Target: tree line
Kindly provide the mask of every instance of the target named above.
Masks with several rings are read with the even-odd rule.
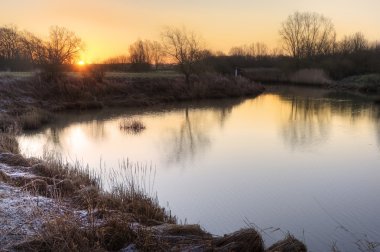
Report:
[[[301,68],[322,68],[334,78],[338,79],[349,75],[360,74],[368,72],[380,72],[380,45],[369,41],[363,34],[359,32],[345,36],[339,40],[333,23],[330,19],[320,14],[307,12],[295,12],[282,23],[278,33],[281,39],[281,47],[270,49],[266,44],[259,42],[252,43],[248,45],[235,46],[230,49],[228,54],[221,52],[213,52],[204,47],[202,41],[197,34],[184,28],[167,27],[161,31],[161,41],[137,40],[129,46],[128,53],[105,60],[102,64],[109,70],[122,71],[145,71],[163,68],[173,65],[184,74],[188,82],[192,74],[204,71],[214,71],[225,74],[233,73],[236,68],[262,67],[267,68],[279,68],[285,71],[290,71]],[[83,47],[83,42],[78,36],[65,28],[55,26],[50,29],[48,38],[44,40],[27,31],[19,31],[15,26],[2,26],[0,30],[0,70],[26,70],[36,68],[44,69],[48,72],[58,72],[74,63]]]
[[[56,26],[50,28],[48,39],[44,40],[27,31],[19,31],[15,26],[5,26],[0,28],[0,70],[26,70],[38,67],[50,72],[56,72],[61,71],[64,66],[67,65],[73,64],[79,53],[83,48],[83,41],[74,33],[65,28]]]

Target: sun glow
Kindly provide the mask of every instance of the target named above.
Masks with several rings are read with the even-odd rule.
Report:
[[[81,66],[85,65],[86,64],[84,60],[80,60],[80,62],[79,60],[77,64]]]

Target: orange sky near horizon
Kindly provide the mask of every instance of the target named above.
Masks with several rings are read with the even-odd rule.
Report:
[[[319,13],[331,18],[335,26],[339,37],[359,31],[363,32],[370,40],[380,40],[380,16],[378,12],[380,8],[380,1],[376,0],[319,0],[234,0],[155,0],[136,1],[130,0],[68,0],[64,1],[54,0],[2,0],[0,7],[0,25],[14,24],[21,30],[26,29],[42,37],[47,36],[49,27],[54,25],[63,26],[75,32],[85,42],[86,48],[82,60],[89,62],[97,62],[116,55],[127,54],[129,45],[139,38],[143,39],[160,40],[160,32],[164,26],[184,26],[199,33],[205,42],[206,46],[212,50],[228,52],[231,47],[254,42],[264,42],[273,48],[279,46],[279,38],[278,31],[282,22],[291,14],[296,11],[311,11]]]

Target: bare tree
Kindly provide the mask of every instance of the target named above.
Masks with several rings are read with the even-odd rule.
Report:
[[[83,48],[82,40],[77,36],[74,32],[70,31],[63,27],[53,26],[55,27],[51,27],[48,41],[44,43],[44,50],[43,54],[39,56],[46,70],[52,74],[56,74],[57,72],[61,71],[64,64],[72,64],[78,57],[80,52]]]
[[[132,68],[139,71],[143,70],[147,70],[150,68],[151,58],[151,45],[150,41],[146,41],[138,40],[137,41],[130,45],[129,50],[130,63],[132,64]]]
[[[22,33],[22,40],[23,54],[25,55],[26,59],[36,65],[42,64],[44,62],[45,48],[44,42],[39,38],[33,34],[29,32],[26,31]]]
[[[358,32],[350,36],[345,36],[342,41],[340,41],[338,46],[339,50],[340,53],[347,54],[355,53],[369,49],[369,43],[368,41],[362,33]]]
[[[249,45],[236,46],[231,48],[229,52],[229,55],[232,56],[238,56],[243,57],[241,56],[248,57],[260,57],[267,56],[268,54],[268,46],[265,44],[260,42],[256,42]]]
[[[162,37],[164,49],[165,53],[173,60],[177,63],[181,72],[185,75],[186,82],[190,87],[190,76],[197,71],[196,64],[201,60],[203,55],[201,43],[199,37],[195,33],[184,28],[173,28],[167,27],[162,33]]]
[[[247,56],[247,53],[248,55],[247,49],[245,45],[241,46],[236,46],[232,47],[229,51],[229,55],[232,56],[236,56],[240,57]]]
[[[4,27],[0,27],[0,57],[4,58],[6,60],[13,60],[20,56],[21,50],[20,44],[21,42],[21,37],[16,27],[12,26],[6,26]]]
[[[336,39],[336,35],[334,26],[331,20],[319,14],[306,12],[304,13],[296,12],[289,16],[285,22],[283,22],[279,33],[283,42],[284,50],[289,53],[293,57],[298,59],[331,53]]]
[[[164,54],[163,48],[162,44],[157,41],[153,41],[150,43],[151,59],[151,63],[155,65],[155,69],[157,70],[160,63],[161,64],[163,62]]]

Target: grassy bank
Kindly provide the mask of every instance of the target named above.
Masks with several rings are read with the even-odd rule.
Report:
[[[38,214],[33,218],[39,218],[42,224],[34,233],[17,242],[2,244],[4,249],[12,251],[116,251],[127,247],[141,251],[181,251],[185,250],[212,251],[306,251],[306,247],[301,242],[290,236],[266,249],[261,236],[254,228],[249,227],[223,237],[215,237],[205,231],[198,225],[179,225],[171,212],[159,205],[157,198],[147,194],[136,181],[140,181],[136,168],[132,165],[125,163],[123,169],[131,169],[131,177],[127,178],[125,183],[116,185],[109,191],[104,191],[97,177],[93,175],[89,169],[78,164],[69,164],[64,162],[56,155],[48,154],[41,160],[33,158],[25,158],[18,153],[17,140],[11,134],[0,133],[0,165],[0,182],[20,189],[26,193],[41,196],[40,203],[45,198],[52,199],[58,209],[64,209],[52,215],[42,215],[37,202],[36,207]],[[12,216],[28,223],[29,219],[23,220],[23,216]]]
[[[252,68],[250,69],[244,69],[242,75],[251,80],[268,84],[274,84],[291,85],[304,86],[319,87],[357,93],[369,99],[378,103],[380,102],[380,74],[375,73],[362,75],[352,76],[339,80],[333,80],[321,69],[303,69],[295,71],[291,71],[287,72],[276,68]]]
[[[20,77],[9,75],[0,76],[0,115],[1,119],[0,130],[4,131],[16,119],[18,127],[26,130],[39,128],[43,124],[53,120],[52,113],[65,110],[75,110],[98,109],[105,107],[138,107],[193,100],[212,99],[235,97],[255,96],[263,92],[263,87],[244,78],[230,78],[219,75],[209,74],[195,77],[191,80],[191,84],[186,83],[182,77],[169,73],[157,73],[153,76],[137,74],[133,76],[122,74],[110,73],[100,79],[88,74],[79,75],[68,74],[47,82],[40,74],[27,77]]]

